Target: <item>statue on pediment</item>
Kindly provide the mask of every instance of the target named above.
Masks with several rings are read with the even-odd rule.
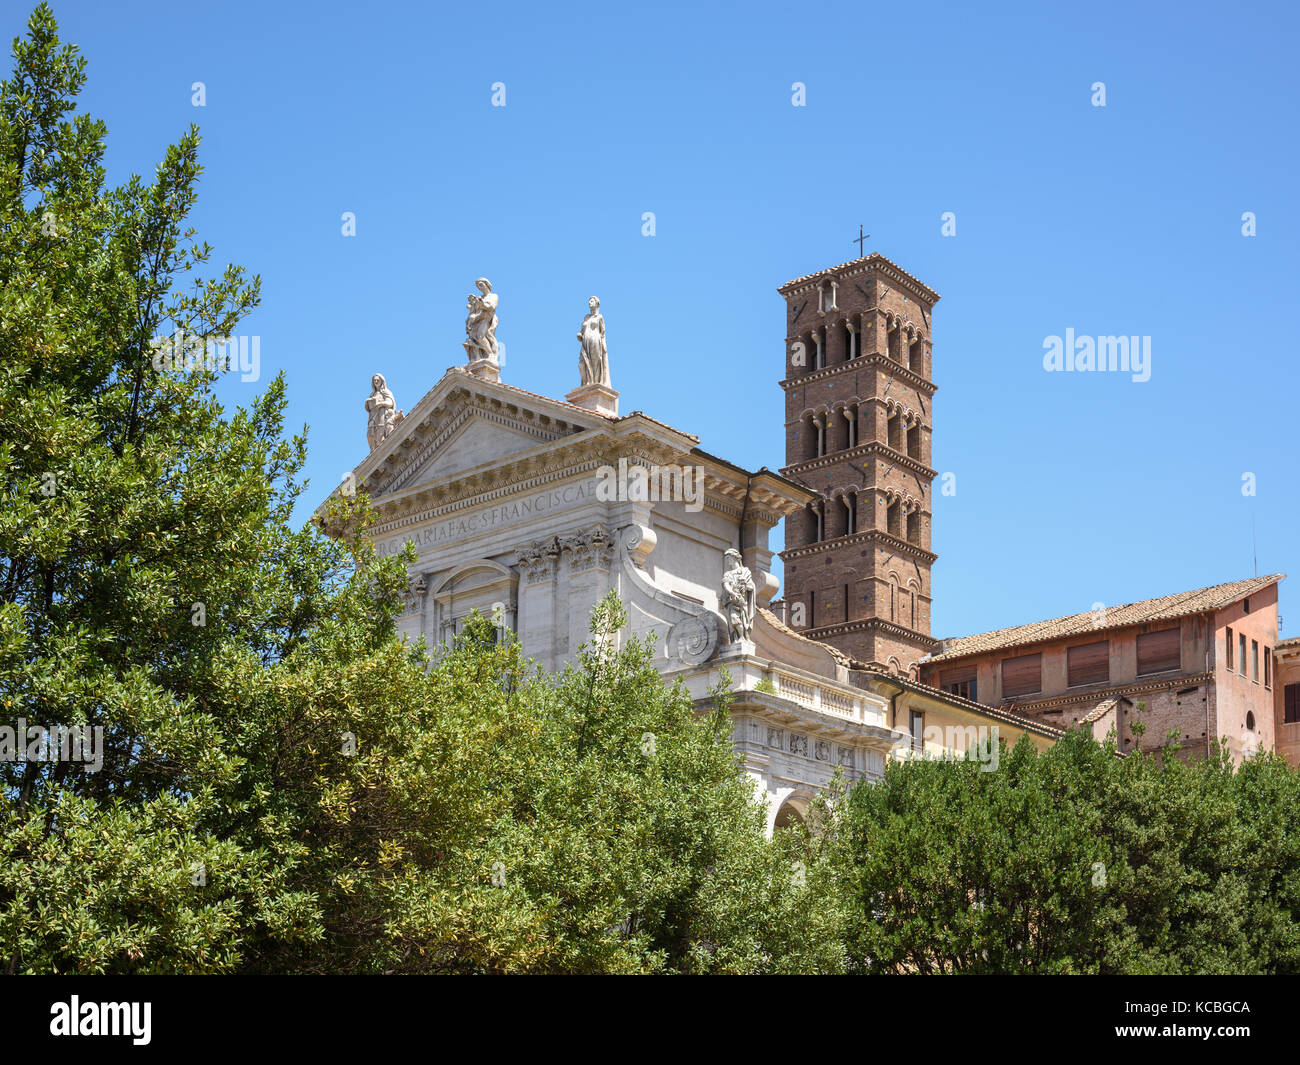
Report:
[[[589,312],[584,319],[577,337],[580,342],[580,365],[581,385],[598,385],[610,387],[610,380],[604,318],[599,312],[600,300],[594,296],[589,299]]]
[[[377,373],[372,376],[372,394],[365,400],[365,409],[369,412],[367,436],[371,452],[388,437],[405,415],[396,408],[394,396],[387,386],[383,375]]]
[[[466,339],[464,345],[471,364],[486,359],[495,361],[498,353],[498,345],[495,335],[498,324],[497,309],[500,297],[492,291],[491,281],[481,276],[475,283],[478,293],[471,293],[467,299]]]
[[[724,553],[724,559],[727,566],[723,576],[720,603],[721,610],[727,621],[730,643],[750,639],[756,608],[756,586],[750,570],[744,565],[741,553],[733,548]]]

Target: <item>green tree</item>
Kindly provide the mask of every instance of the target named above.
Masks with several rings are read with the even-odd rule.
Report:
[[[843,814],[840,847],[833,859],[852,888],[849,952],[858,970],[892,972],[1225,973],[1296,971],[1298,859],[1294,833],[1297,773],[1276,757],[1255,758],[1236,771],[1225,752],[1197,762],[1138,754],[1117,758],[1113,743],[1100,744],[1080,730],[1040,754],[1024,739],[990,773],[977,760],[892,763],[882,782],[856,787]]]
[[[86,61],[59,40],[51,10],[42,3],[14,48],[15,72],[0,88],[0,355],[10,372],[0,380],[0,721],[103,729],[103,765],[96,773],[66,761],[0,761],[0,968],[12,972],[661,972],[834,970],[844,961],[830,869],[819,841],[793,835],[764,839],[762,813],[731,748],[725,701],[701,715],[683,689],[664,687],[646,644],[627,638],[617,600],[602,603],[579,661],[558,679],[542,675],[479,620],[431,666],[423,646],[402,643],[394,628],[412,554],[376,559],[365,497],[334,499],[328,519],[333,535],[291,525],[306,437],[284,435],[285,382],[227,413],[213,392],[219,371],[157,363],[154,337],[229,338],[258,300],[258,279],[233,266],[209,276],[210,249],[186,225],[200,173],[195,129],[167,151],[153,179],[106,187],[104,125],[74,111]]]
[[[0,969],[9,971],[218,970],[235,967],[249,931],[290,939],[321,934],[315,902],[289,880],[307,845],[250,784],[249,766],[274,756],[247,700],[255,679],[336,611],[350,617],[357,659],[390,639],[401,565],[374,565],[363,582],[352,575],[348,547],[289,525],[305,443],[282,435],[284,384],[278,377],[251,403],[228,416],[213,394],[217,370],[156,367],[155,336],[229,337],[258,299],[258,281],[234,266],[204,278],[211,251],[185,224],[200,172],[195,129],[167,151],[152,180],[105,186],[103,123],[73,112],[86,67],[75,47],[61,44],[51,10],[42,3],[13,47],[14,74],[0,86],[0,355],[8,371],[0,381],[0,686],[1,722],[102,728],[103,764],[97,773],[67,761],[0,761]],[[364,615],[353,606],[364,595],[374,609]]]
[[[334,761],[338,801],[316,804],[317,787],[303,774],[299,802],[318,811],[309,828],[317,853],[308,874],[332,935],[307,951],[268,962],[274,968],[323,971],[450,972],[710,972],[833,971],[843,964],[836,909],[818,894],[825,868],[804,839],[764,839],[762,811],[737,765],[723,691],[711,711],[699,715],[684,688],[664,685],[647,642],[619,635],[627,618],[612,592],[593,616],[591,640],[561,677],[548,677],[524,660],[514,639],[493,643],[491,624],[475,617],[433,668],[422,698],[391,709],[383,736],[366,726],[367,742],[354,762]],[[322,677],[302,689],[341,714],[360,701]]]

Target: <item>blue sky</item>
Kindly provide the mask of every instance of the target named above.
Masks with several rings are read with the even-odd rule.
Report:
[[[601,297],[620,402],[699,435],[705,449],[750,467],[783,465],[783,302],[774,290],[788,279],[854,258],[859,222],[881,252],[943,294],[933,316],[936,383],[933,465],[956,476],[956,495],[935,497],[934,635],[958,635],[1250,576],[1254,522],[1259,572],[1300,571],[1300,494],[1297,490],[1297,120],[1295,4],[645,4],[214,3],[63,1],[53,5],[63,31],[91,60],[82,106],[108,122],[110,178],[152,173],[165,148],[193,121],[202,127],[204,174],[194,221],[216,256],[262,274],[264,302],[243,329],[260,336],[264,379],[281,367],[289,378],[291,423],[310,425],[312,506],[364,456],[367,382],[379,370],[408,411],[462,353],[465,299],[476,276],[488,275],[498,293],[508,383],[558,397],[577,384],[577,329],[591,294]],[[1044,372],[1043,340],[1071,328],[1078,334],[1151,336],[1151,377]],[[32,5],[8,3],[2,29],[12,39]],[[223,383],[232,404],[261,385]],[[342,212],[356,212],[356,237],[341,236]],[[956,236],[941,236],[942,213],[956,213]],[[505,83],[506,107],[492,107],[492,83]],[[792,83],[806,84],[806,107],[792,106]],[[1245,211],[1256,214],[1257,236],[1241,235]],[[656,214],[656,235],[641,236],[644,211]],[[205,83],[206,106],[191,105],[193,82]],[[1256,495],[1242,495],[1243,474],[1255,475]],[[1300,634],[1300,606],[1283,634]],[[1100,80],[1107,106],[1090,102]]]

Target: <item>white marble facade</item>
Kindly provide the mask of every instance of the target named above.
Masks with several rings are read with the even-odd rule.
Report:
[[[548,669],[559,669],[587,637],[590,609],[612,588],[627,606],[632,633],[656,633],[660,670],[669,678],[681,675],[701,706],[723,667],[730,671],[737,694],[733,710],[736,743],[747,770],[769,800],[769,825],[800,817],[839,764],[852,779],[879,775],[890,752],[905,737],[886,726],[887,699],[854,684],[843,655],[786,629],[764,608],[778,589],[770,570],[769,531],[786,515],[806,506],[813,493],[766,470],[751,473],[701,451],[696,438],[637,412],[623,417],[542,397],[456,367],[449,371],[353,472],[378,509],[375,537],[379,553],[395,553],[412,540],[418,553],[401,628],[411,639],[423,635],[431,648],[446,640],[475,608],[516,633],[526,653]],[[735,548],[754,577],[758,609],[750,639],[731,644],[720,604],[725,551]],[[638,466],[675,499],[655,499],[631,473]],[[699,490],[683,492],[672,471]]]

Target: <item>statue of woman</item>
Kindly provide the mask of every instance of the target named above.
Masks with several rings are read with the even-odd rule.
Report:
[[[723,576],[720,604],[728,625],[730,642],[750,639],[756,606],[756,587],[750,570],[744,566],[740,552],[730,548],[723,556],[728,566]]]
[[[465,343],[467,354],[471,360],[496,357],[498,349],[495,333],[498,323],[496,311],[500,298],[493,293],[491,283],[481,276],[475,283],[480,295],[471,294],[468,298],[468,314],[466,322],[467,339]]]
[[[589,299],[589,312],[584,319],[577,337],[581,342],[580,359],[581,385],[595,384],[610,387],[604,319],[599,312],[600,300],[594,296]]]
[[[390,435],[399,419],[393,394],[387,387],[383,375],[377,373],[372,376],[372,394],[365,400],[365,408],[369,413],[367,436],[369,445],[372,451]]]

